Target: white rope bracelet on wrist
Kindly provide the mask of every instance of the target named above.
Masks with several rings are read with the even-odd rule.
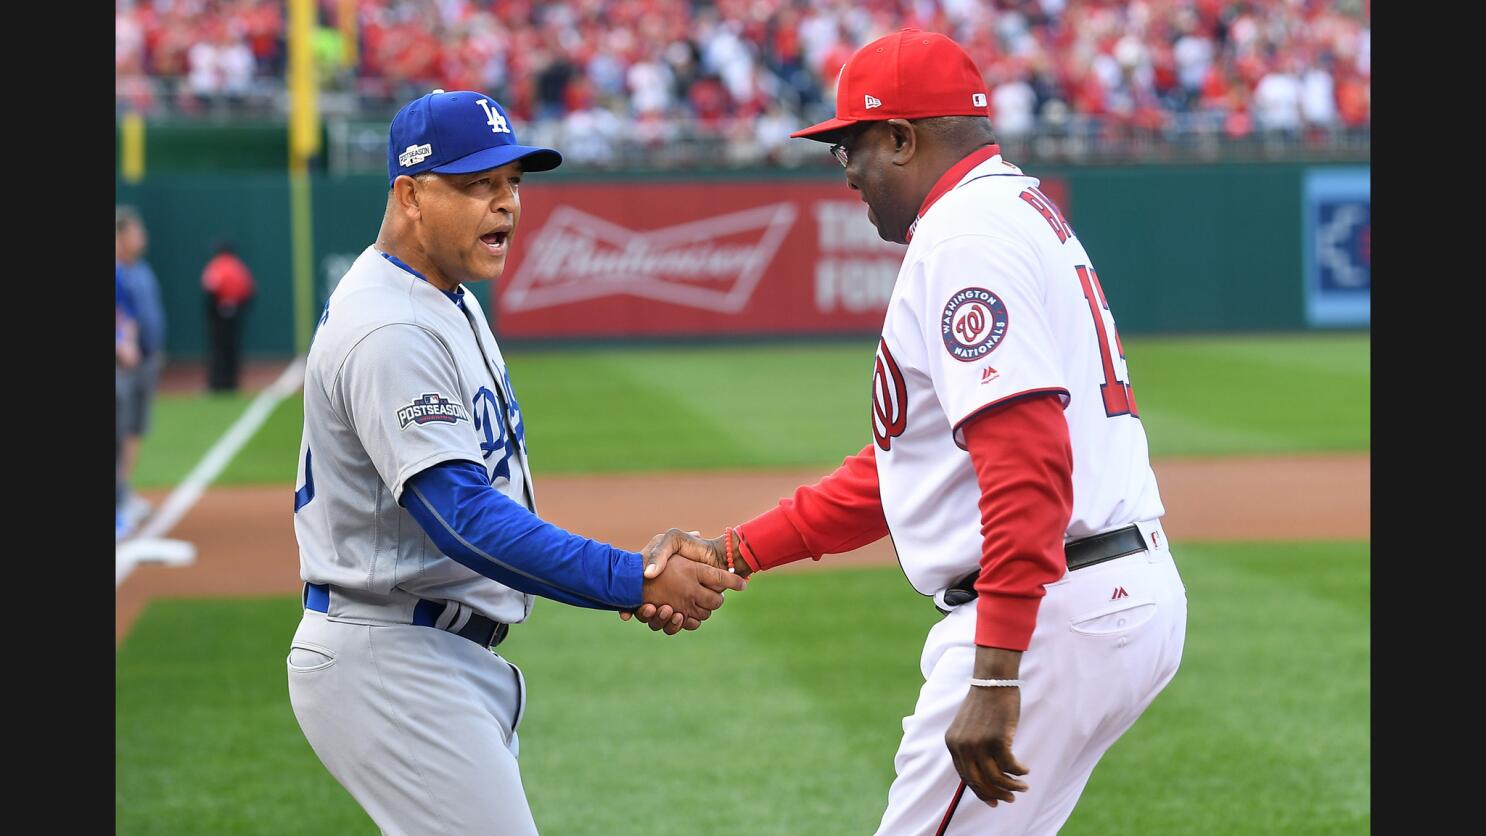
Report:
[[[1023,682],[1019,679],[980,679],[972,678],[969,685],[983,687],[1020,687]]]

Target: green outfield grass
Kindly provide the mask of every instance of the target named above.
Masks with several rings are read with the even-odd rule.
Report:
[[[152,426],[141,447],[134,487],[150,488],[171,486],[179,482],[199,461],[216,441],[246,409],[253,398],[251,394],[163,394],[156,397],[151,420]]]
[[[902,717],[911,711],[920,680],[917,665],[924,634],[938,616],[893,567],[759,577],[698,633],[667,639],[607,614],[540,602],[529,622],[515,629],[503,652],[527,672],[531,700],[521,731],[523,777],[543,834],[838,834],[871,832],[883,808]],[[1370,831],[1370,552],[1366,543],[1181,545],[1177,556],[1189,595],[1189,631],[1183,667],[1172,684],[1102,762],[1064,834],[1364,833]],[[368,819],[323,769],[300,734],[288,703],[284,657],[300,613],[297,598],[157,602],[148,609],[116,655],[116,814],[119,833],[375,833]]]
[[[870,374],[874,339],[857,342],[756,347],[692,347],[510,351],[508,355],[536,473],[832,466],[867,442]],[[1153,455],[1243,455],[1264,453],[1367,450],[1370,445],[1370,336],[1353,334],[1130,339],[1124,342]],[[166,396],[157,404],[158,428],[143,448],[136,484],[143,488],[175,485],[247,403],[245,399]],[[298,397],[287,399],[221,477],[220,484],[288,484],[294,479],[303,408]]]

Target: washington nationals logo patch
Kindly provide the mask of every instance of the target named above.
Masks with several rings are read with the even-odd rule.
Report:
[[[941,328],[944,345],[952,357],[963,362],[972,362],[982,359],[997,348],[1005,336],[1009,322],[1006,306],[996,295],[983,288],[967,288],[955,293],[950,299],[941,315]]]
[[[427,393],[397,411],[397,418],[400,430],[405,429],[410,424],[446,423],[451,424],[461,420],[469,420],[468,413],[462,405],[451,401],[436,393]]]
[[[874,438],[878,447],[885,451],[890,450],[892,438],[900,436],[906,430],[907,394],[906,382],[884,339],[880,339],[873,375],[873,412],[872,419]]]

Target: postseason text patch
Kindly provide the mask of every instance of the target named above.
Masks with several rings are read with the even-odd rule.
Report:
[[[397,417],[400,429],[405,429],[410,423],[420,425],[431,423],[444,423],[451,424],[461,420],[469,420],[468,413],[462,405],[451,401],[436,393],[427,393],[416,399],[410,404],[398,410]]]

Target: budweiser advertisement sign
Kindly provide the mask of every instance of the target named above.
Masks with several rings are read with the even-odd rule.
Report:
[[[642,297],[665,303],[730,313],[742,312],[797,218],[797,206],[789,200],[666,227],[648,230],[627,228],[570,205],[558,205],[529,243],[531,250],[503,294],[504,309],[517,312],[624,294]]]
[[[866,217],[866,205],[839,179],[816,181],[571,184],[541,182],[540,176],[529,178],[523,193],[523,214],[492,314],[499,337],[546,339],[646,336],[772,335],[879,332],[905,247],[882,241]],[[1042,189],[1066,211],[1058,184],[1043,183]]]

